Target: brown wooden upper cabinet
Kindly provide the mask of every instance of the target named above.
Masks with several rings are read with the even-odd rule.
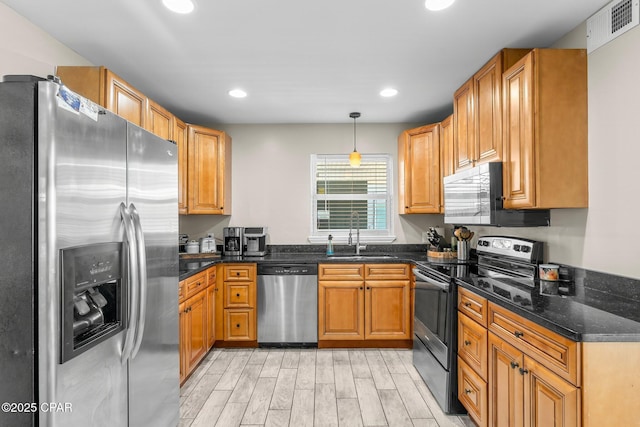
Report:
[[[503,181],[504,207],[514,209],[581,208],[588,207],[587,132],[587,55],[584,49],[534,49],[505,72],[503,76],[503,138],[504,154]]]
[[[102,66],[58,66],[56,72],[63,84],[73,91],[141,127],[145,127],[147,116],[147,97],[110,70]]]
[[[142,127],[160,137],[176,142],[178,149],[178,204],[179,214],[230,214],[231,203],[230,196],[231,139],[223,132],[189,124],[190,132],[184,122],[157,103],[147,97],[110,70],[103,66],[58,66],[56,72],[66,86],[73,91],[135,124]]]
[[[163,107],[152,100],[148,99],[148,104],[146,122],[146,126],[145,128],[154,134],[166,140],[175,140],[173,133],[174,131],[174,121],[176,120],[175,116]]]
[[[177,145],[178,149],[178,206],[179,214],[187,214],[187,207],[188,205],[187,198],[188,188],[187,190],[188,176],[188,149],[187,142],[188,136],[187,125],[181,120],[175,117],[173,131],[173,138]]]
[[[441,179],[455,172],[454,157],[453,120],[453,115],[450,115],[441,122],[440,135],[440,146]],[[443,181],[441,181],[440,194],[440,213],[444,213],[444,194]]]
[[[530,51],[530,49],[503,49],[492,58],[477,72],[456,91],[454,95],[453,136],[454,140],[454,171],[472,167],[480,163],[492,161],[500,161],[502,157],[502,73]]]
[[[399,183],[399,214],[434,213],[440,213],[441,207],[441,190],[442,180],[440,170],[440,124],[436,123],[404,131],[400,135],[398,141]]]
[[[188,157],[187,214],[222,214],[227,215],[231,214],[231,138],[224,132],[200,126],[188,124]]]

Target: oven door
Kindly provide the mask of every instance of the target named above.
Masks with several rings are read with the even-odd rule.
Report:
[[[414,332],[416,336],[427,348],[445,369],[449,370],[448,344],[449,331],[451,327],[447,314],[451,298],[451,284],[427,276],[418,269],[413,269],[416,280],[415,293],[415,305]]]

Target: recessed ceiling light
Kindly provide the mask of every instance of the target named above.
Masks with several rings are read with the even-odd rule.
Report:
[[[455,0],[425,0],[425,7],[430,10],[433,11],[437,11],[445,9],[449,7],[453,4]]]
[[[396,89],[392,88],[386,88],[381,91],[380,92],[380,96],[385,97],[392,97],[396,95],[397,95],[398,91]]]
[[[185,14],[191,13],[195,7],[193,0],[162,0],[162,4],[170,10],[176,13]]]
[[[241,89],[233,89],[228,92],[231,97],[238,98],[244,98],[247,96],[247,92]]]

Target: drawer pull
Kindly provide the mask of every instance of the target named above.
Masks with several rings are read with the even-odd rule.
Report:
[[[466,307],[471,307],[472,304],[470,302],[466,301],[462,304]]]
[[[514,334],[516,338],[519,338],[523,336],[524,334],[524,333],[519,331],[515,331]]]
[[[511,361],[513,362],[510,362],[511,368],[513,368],[514,369],[519,367],[519,364],[515,362]]]
[[[240,274],[240,272],[236,272],[236,276],[239,276]]]
[[[472,392],[472,390],[470,389],[465,389],[464,392],[466,394],[471,394]]]
[[[521,375],[523,375],[529,373],[529,371],[525,368],[519,368],[519,371]]]
[[[467,346],[471,345],[471,342],[467,340],[464,340],[464,345]]]
[[[239,297],[240,297],[240,293],[237,293],[236,296]]]

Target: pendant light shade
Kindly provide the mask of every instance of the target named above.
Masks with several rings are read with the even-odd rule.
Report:
[[[357,151],[356,146],[356,119],[360,117],[360,112],[352,112],[348,117],[353,118],[354,122],[354,148],[352,152],[349,157],[349,162],[351,167],[359,167],[361,163],[361,154]]]

